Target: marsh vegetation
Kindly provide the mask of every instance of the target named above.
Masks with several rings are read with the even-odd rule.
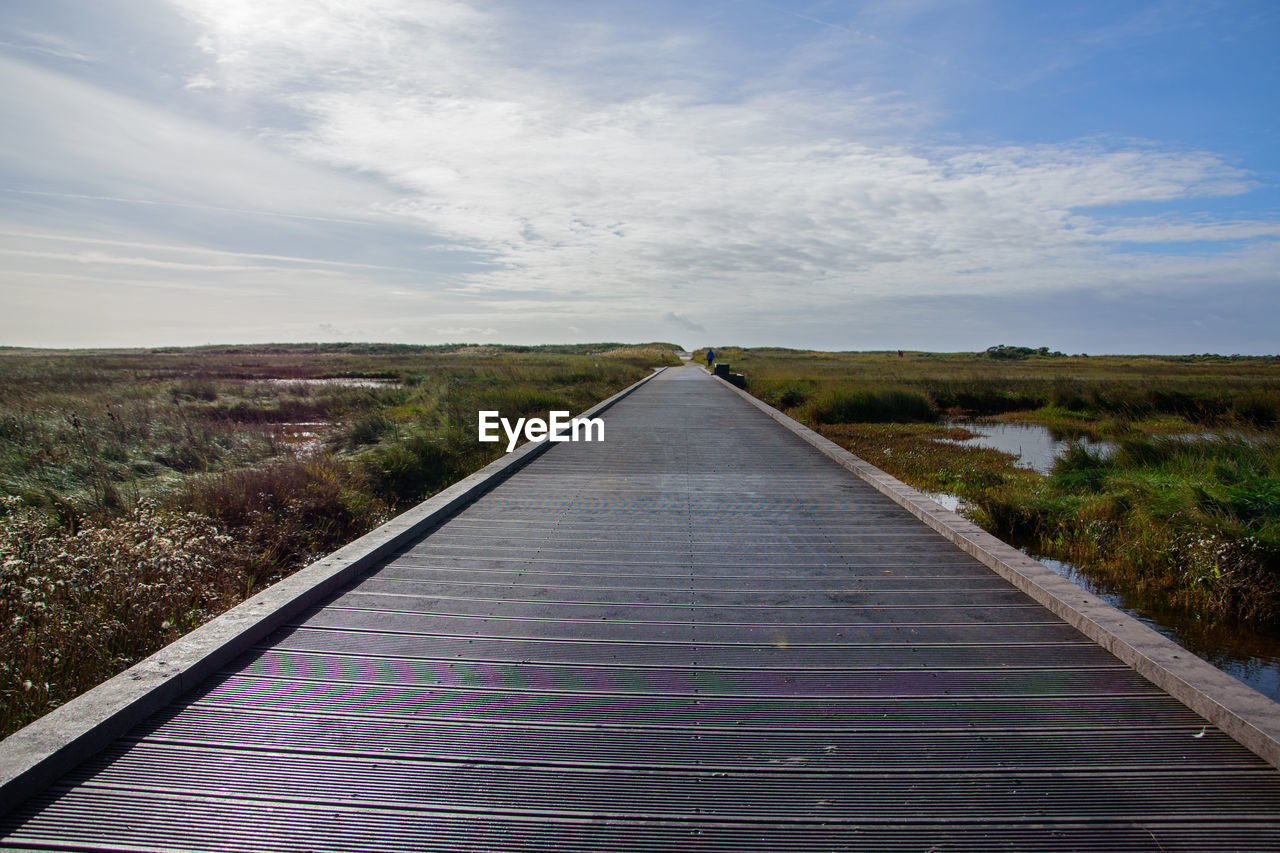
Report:
[[[476,442],[476,412],[492,408],[512,417],[546,416],[551,409],[579,412],[647,374],[651,366],[675,362],[672,345],[596,345],[554,347],[299,345],[93,352],[0,350],[0,731],[6,734],[133,663],[250,594],[342,545],[502,454],[501,448]]]
[[[717,348],[720,357],[748,376],[748,391],[811,426],[873,464],[925,491],[958,496],[967,515],[986,529],[1041,556],[1072,563],[1111,588],[1159,603],[1207,626],[1252,628],[1272,636],[1280,635],[1280,358],[1203,356],[1084,357],[1023,348],[1003,347],[977,354],[847,353]],[[1013,455],[963,441],[976,435],[964,425],[973,419],[1044,426],[1068,445],[1047,473],[1017,466]]]

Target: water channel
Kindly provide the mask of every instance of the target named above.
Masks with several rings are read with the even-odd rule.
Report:
[[[1208,625],[1163,606],[1158,602],[1122,594],[1091,578],[1080,567],[1043,557],[1027,546],[1011,543],[1059,574],[1096,595],[1229,674],[1275,700],[1280,702],[1280,640],[1242,629]],[[949,424],[977,433],[977,437],[955,442],[965,446],[994,448],[1017,456],[1016,464],[1048,475],[1053,463],[1070,446],[1067,440],[1055,438],[1046,427],[994,422],[955,421]],[[959,512],[963,505],[955,495],[931,494],[932,498],[950,510]],[[1095,452],[1108,453],[1114,447],[1107,442],[1086,442],[1086,446]]]
[[[1045,475],[1050,473],[1056,460],[1067,450],[1070,442],[1066,439],[1055,438],[1048,428],[1040,426],[994,422],[968,421],[950,421],[947,426],[959,427],[978,434],[975,438],[963,440],[946,440],[966,446],[992,448],[1015,456],[1019,467],[1029,468]],[[1108,454],[1115,448],[1112,443],[1081,438],[1076,440],[1095,453]]]

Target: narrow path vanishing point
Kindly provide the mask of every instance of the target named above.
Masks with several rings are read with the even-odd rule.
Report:
[[[0,823],[0,848],[254,851],[299,850],[1245,850],[1280,849],[1280,773],[697,367],[685,366],[659,375],[607,411],[605,443],[559,443],[428,535],[101,752]]]

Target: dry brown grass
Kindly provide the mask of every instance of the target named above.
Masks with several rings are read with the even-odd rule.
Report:
[[[239,542],[201,515],[161,511],[150,501],[141,501],[128,515],[75,530],[50,526],[48,517],[11,497],[3,498],[0,519],[0,709],[0,729],[7,732],[67,700],[237,602],[253,586],[249,557]]]
[[[489,461],[499,450],[476,442],[476,411],[495,408],[509,416],[544,416],[549,408],[580,411],[649,373],[650,365],[675,362],[668,347],[593,345],[545,347],[420,347],[350,344],[78,352],[0,350],[0,733],[7,733],[123,669],[266,584],[326,554]],[[294,439],[301,422],[314,436],[303,443]],[[613,355],[584,354],[608,347]]]

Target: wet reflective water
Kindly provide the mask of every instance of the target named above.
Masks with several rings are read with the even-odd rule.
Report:
[[[332,377],[330,378],[272,378],[256,380],[270,385],[305,386],[327,386],[369,388],[399,388],[403,386],[395,380],[385,379],[350,377]]]
[[[1182,614],[1161,610],[1148,602],[1138,602],[1107,588],[1071,564],[1042,557],[1021,549],[1060,575],[1086,589],[1234,677],[1276,701],[1280,701],[1280,640],[1238,628],[1228,629],[1196,622]]]
[[[925,492],[924,494],[929,498],[951,512],[960,513],[963,502],[957,496],[946,493],[939,493]]]
[[[329,422],[296,422],[279,424],[276,428],[276,436],[297,458],[309,458],[315,456],[323,449],[325,437],[334,425]]]
[[[963,440],[939,439],[967,446],[987,447],[1018,456],[1017,466],[1030,468],[1042,474],[1050,473],[1054,463],[1066,450],[1071,441],[1065,437],[1055,437],[1048,428],[1042,426],[976,421],[952,421],[947,425],[964,428],[979,435],[974,438]],[[1077,441],[1094,452],[1109,453],[1114,447],[1112,443],[1079,438]]]

